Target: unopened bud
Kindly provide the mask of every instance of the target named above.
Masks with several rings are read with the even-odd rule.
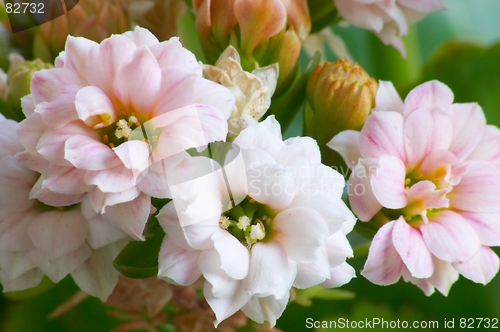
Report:
[[[322,160],[326,165],[337,166],[341,165],[334,152],[325,145],[338,133],[345,130],[359,130],[375,104],[375,98],[378,86],[375,80],[368,75],[361,66],[357,64],[353,65],[344,59],[331,63],[319,64],[314,70],[308,82],[306,93],[308,104],[304,121],[305,134],[316,139],[322,152]]]
[[[38,59],[31,61],[25,61],[23,57],[17,54],[12,54],[9,56],[10,64],[10,68],[8,72],[7,82],[8,94],[8,100],[15,106],[20,106],[20,99],[24,96],[30,93],[30,85],[31,79],[34,73],[39,70],[52,68],[53,66]]]

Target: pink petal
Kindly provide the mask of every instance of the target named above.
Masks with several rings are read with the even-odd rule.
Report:
[[[97,297],[104,302],[112,292],[118,282],[119,276],[118,272],[113,268],[113,262],[119,251],[112,245],[108,246],[93,250],[91,256],[81,265],[72,272],[71,275],[80,289],[86,293]]]
[[[457,272],[453,267],[451,263],[441,260],[434,258],[434,274],[428,279],[431,284],[439,290],[443,295],[447,296],[452,285],[456,281],[457,281],[459,276]]]
[[[416,1],[412,0],[398,0],[398,4],[412,10],[424,13],[428,13],[441,10],[447,8],[441,0],[420,0]]]
[[[42,102],[36,105],[35,112],[41,115],[43,121],[47,124],[54,128],[60,128],[73,121],[78,120],[77,113],[75,109],[75,97],[81,88],[79,85],[67,85],[59,88],[52,95],[53,100],[48,102]]]
[[[160,91],[161,77],[161,72],[157,62],[154,56],[146,46],[141,46],[135,50],[130,62],[123,67],[117,74],[114,81],[114,92],[118,100],[126,107],[132,107],[134,110],[143,114],[149,114],[152,110],[157,101],[158,95]]]
[[[500,212],[488,213],[483,213],[467,212],[461,211],[460,214],[472,227],[479,237],[482,245],[489,246],[500,246]]]
[[[187,251],[178,246],[169,238],[165,235],[159,254],[159,264],[158,277],[173,283],[186,286],[193,283],[201,277],[201,272],[199,269],[197,264],[201,251]]]
[[[386,208],[397,209],[404,207],[408,202],[406,196],[405,188],[406,168],[402,161],[396,157],[388,155],[382,155],[378,160],[377,168],[370,177],[370,181],[373,194],[379,203]]]
[[[46,159],[53,164],[60,166],[70,166],[73,165],[64,158],[65,150],[65,142],[72,137],[78,135],[88,136],[96,140],[99,139],[98,135],[79,121],[75,121],[70,123],[59,129],[49,130],[45,131],[40,138],[36,147],[38,152]]]
[[[449,202],[445,195],[450,191],[445,188],[436,190],[436,185],[430,181],[424,180],[425,181],[420,181],[415,184],[406,191],[408,202],[408,204],[405,208],[405,214],[408,216],[412,216],[420,214],[424,220],[427,220],[426,214],[428,209],[449,208]]]
[[[452,208],[474,212],[495,212],[500,210],[498,203],[500,200],[500,169],[496,166],[489,162],[483,161],[471,161],[467,163],[468,168],[468,172],[463,175],[459,184],[455,186],[448,196]]]
[[[358,1],[344,0],[335,0],[335,5],[341,16],[347,20],[347,21],[355,26],[360,27],[364,29],[371,30],[378,32],[382,30],[384,23],[383,17],[383,12],[379,8],[375,6],[370,4],[358,3]]]
[[[276,298],[283,298],[288,294],[296,275],[296,264],[289,259],[284,249],[280,243],[275,241],[269,242],[259,242],[253,245],[251,249],[251,253],[250,268],[248,276],[245,280],[245,288],[249,294],[263,297],[272,295]]]
[[[214,242],[214,247],[217,251],[221,262],[220,268],[231,278],[238,280],[240,280],[246,277],[248,273],[250,261],[250,255],[249,250],[238,241],[235,237],[225,230],[221,229],[213,233],[212,238]]]
[[[133,238],[140,241],[144,240],[142,234],[150,213],[151,207],[150,209],[151,204],[149,195],[141,194],[136,198],[129,202],[108,206],[106,210],[105,217],[110,219],[112,221],[119,227]]]
[[[46,170],[49,164],[42,156],[37,153],[34,155],[25,150],[25,151],[17,153],[15,157],[16,160],[23,165],[30,169],[35,171],[39,173],[41,173],[45,170]]]
[[[66,140],[64,157],[76,167],[83,170],[98,170],[110,168],[117,166],[121,164],[120,160],[110,147],[91,137],[82,135],[76,135]]]
[[[89,186],[84,183],[85,171],[80,170],[72,167],[66,167],[54,166],[50,165],[45,171],[45,177],[42,183],[42,189],[48,189],[55,193],[70,195],[78,195],[86,193],[91,190],[94,186]],[[33,196],[33,189],[32,194]]]
[[[32,259],[29,253],[29,249],[25,251],[16,251],[10,252],[8,251],[0,253],[0,268],[5,274],[9,279],[13,279],[17,278],[21,276],[25,273],[37,267],[35,262]]]
[[[136,26],[133,31],[128,31],[123,34],[123,36],[124,36],[131,39],[136,45],[138,47],[145,45],[149,47],[153,46],[159,43],[158,39],[150,32],[147,29]]]
[[[18,141],[23,145],[26,150],[32,154],[38,154],[36,147],[38,142],[38,141],[45,131],[47,127],[45,123],[42,120],[39,114],[34,113],[26,118],[16,127]]]
[[[100,189],[96,188],[89,192],[89,196],[91,205],[94,210],[104,214],[106,206],[110,206],[122,203],[131,201],[138,197],[140,193],[141,193],[137,187],[133,187],[130,189],[122,192],[114,193],[103,193]]]
[[[421,279],[413,277],[406,267],[406,265],[403,269],[402,273],[403,279],[406,282],[410,282],[418,287],[423,291],[426,296],[430,296],[434,293],[435,289],[431,282],[427,279]]]
[[[315,263],[319,258],[328,236],[328,228],[322,216],[312,209],[300,207],[296,207],[285,210],[279,213],[273,220],[276,233],[275,240],[279,241],[285,250],[289,258],[295,262],[306,263]]]
[[[93,210],[88,199],[83,201],[81,205],[82,213],[88,222],[89,230],[89,234],[87,238],[87,241],[91,247],[91,248],[96,249],[111,244],[128,237],[128,235],[120,229],[116,227],[109,221],[105,219],[103,215],[99,214]]]
[[[422,84],[413,89],[407,96],[404,102],[405,108],[405,114],[408,114],[420,108],[432,107],[445,108],[452,105],[454,97],[453,92],[444,84],[438,81],[434,80]]]
[[[21,211],[29,209],[35,202],[28,202],[28,196],[31,189],[37,178],[37,174],[17,162],[14,157],[9,156],[0,160],[0,209],[4,212],[9,210],[14,211]]]
[[[127,168],[123,165],[118,165],[118,166],[110,168],[100,170],[96,171],[90,171],[86,172],[85,179],[85,183],[88,185],[93,185],[97,186],[100,190],[106,193],[118,193],[126,191],[131,189],[136,186],[137,181],[137,177],[135,176],[133,171]],[[93,167],[87,164],[87,167]]]
[[[196,105],[198,113],[199,118],[201,122],[202,128],[205,135],[205,140],[208,142],[220,141],[224,141],[227,135],[227,122],[225,117],[221,109],[217,109],[210,105],[200,105]]]
[[[112,35],[111,37],[104,40],[96,47],[90,50],[88,54],[88,62],[89,64],[85,72],[89,85],[99,88],[109,96],[113,95],[113,83],[117,78],[116,76],[120,69],[130,62],[133,53],[136,49],[136,46],[133,41],[126,37],[121,35]]]
[[[35,268],[14,279],[9,279],[4,276],[4,271],[0,269],[0,281],[3,287],[3,292],[10,292],[23,290],[36,287],[42,280],[44,275],[42,271],[37,268]]]
[[[117,120],[117,117],[115,109],[111,101],[105,93],[100,89],[94,86],[88,86],[79,90],[75,98],[74,102],[78,116],[86,125],[92,128],[102,128],[110,125]]]
[[[359,163],[353,168],[348,184],[349,202],[352,210],[357,217],[362,221],[369,221],[382,207],[382,206],[375,197],[371,187],[370,174],[375,168],[377,163],[377,159],[360,159]]]
[[[396,283],[400,279],[404,265],[404,264],[392,241],[392,234],[396,221],[391,221],[380,228],[373,239],[369,251],[368,256],[361,274],[373,283],[381,285],[388,285]]]
[[[171,65],[161,69],[161,84],[157,106],[153,113],[155,116],[180,108],[193,104],[195,83],[199,77],[189,69],[182,67]]]
[[[476,103],[470,103],[466,104],[452,104],[447,110],[453,124],[453,139],[449,149],[457,158],[459,162],[465,160],[468,156],[476,147],[480,141],[486,128],[486,118],[480,106]]]
[[[38,266],[53,282],[58,283],[76,268],[82,264],[91,254],[91,249],[85,244],[84,244],[75,250],[60,257],[56,258],[51,257],[36,248],[32,248],[30,251],[31,256]]]
[[[420,278],[427,278],[431,276],[434,270],[434,266],[432,260],[432,256],[427,248],[425,243],[419,230],[416,229],[407,224],[403,217],[400,217],[396,222],[393,229],[392,236],[393,245],[413,277]]]
[[[474,149],[467,158],[469,160],[484,160],[489,161],[493,163],[497,166],[500,166],[500,130],[496,126],[488,125],[483,130],[483,134],[481,135],[481,139]]]
[[[79,210],[69,210],[67,211],[50,211],[40,214],[37,219],[32,222],[28,229],[28,234],[36,247],[50,258],[55,259],[63,256],[81,247],[85,241],[88,234],[88,227],[86,221]]]
[[[396,112],[391,112],[379,111],[371,114],[367,119],[361,131],[359,139],[360,153],[365,158],[377,158],[385,154],[391,155],[397,157],[404,162],[406,161],[406,157],[404,145],[404,136],[403,134],[404,120],[402,115]]]
[[[477,283],[485,285],[493,279],[497,273],[499,268],[499,258],[493,250],[486,246],[482,246],[478,252],[470,259],[466,261],[457,262],[453,263],[453,267],[462,275],[467,278]]]
[[[195,88],[194,95],[194,103],[201,104],[209,105],[213,106],[222,112],[226,120],[230,117],[232,111],[235,104],[235,97],[232,92],[228,89],[220,84],[202,78],[198,78],[194,87]]]
[[[472,257],[480,249],[480,242],[479,238],[470,225],[458,214],[448,210],[433,213],[429,218],[429,223],[420,223],[420,230],[429,251],[439,259],[450,262],[465,261]]]
[[[85,83],[86,81],[86,74],[89,69],[89,54],[93,48],[98,47],[98,44],[88,39],[82,37],[78,37],[68,36],[65,47],[65,56],[64,67],[73,71],[77,73],[81,80]]]
[[[168,66],[177,66],[186,67],[195,73],[200,78],[202,74],[202,68],[192,53],[186,49],[184,49],[179,41],[179,37],[173,37],[167,41],[162,42],[156,45],[150,47],[151,51],[154,55],[157,60],[161,69]]]
[[[31,84],[31,94],[34,104],[38,104],[42,102],[49,102],[55,99],[54,92],[66,86],[82,87],[85,83],[80,78],[77,73],[71,70],[62,68],[56,68],[48,70],[41,70],[34,73]]]
[[[341,132],[331,139],[327,144],[328,147],[334,150],[340,154],[349,168],[353,168],[358,162],[358,160],[361,156],[359,149],[359,143],[360,132],[352,130],[346,130]]]
[[[145,142],[140,141],[136,140],[131,140],[121,144],[113,150],[116,155],[121,161],[126,168],[130,169],[135,171],[134,176],[136,177],[149,166],[149,145]]]
[[[1,128],[0,133],[0,160],[7,156],[14,156],[15,154],[24,150],[23,146],[20,143],[17,137],[16,129],[17,123],[12,120],[0,120],[0,124]]]
[[[376,97],[376,102],[375,107],[372,111],[392,111],[397,112],[404,115],[403,110],[403,102],[401,98],[391,82],[387,81],[379,81],[379,84]]]
[[[434,150],[447,150],[451,144],[453,129],[450,119],[446,114],[438,109],[431,109],[428,108],[416,110],[407,117],[405,124],[405,132],[406,150],[409,167],[413,167],[421,163],[426,156]]]
[[[10,212],[4,211],[2,216],[0,216],[0,251],[20,251],[27,250],[34,246],[28,234],[28,228],[31,222],[38,217],[38,213],[33,211],[23,212]]]

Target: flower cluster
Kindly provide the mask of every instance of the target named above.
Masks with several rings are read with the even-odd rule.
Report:
[[[500,152],[499,148],[500,132],[496,127],[487,125],[482,109],[475,103],[463,104],[453,103],[454,95],[448,87],[438,81],[432,81],[419,86],[410,92],[403,103],[390,82],[380,82],[375,108],[366,121],[361,131],[344,131],[333,138],[328,146],[339,152],[352,170],[349,182],[353,187],[360,186],[363,190],[355,191],[349,197],[351,208],[361,221],[371,221],[383,225],[375,236],[362,274],[374,283],[385,285],[395,283],[402,275],[404,280],[414,283],[429,295],[436,289],[446,295],[459,274],[476,282],[485,284],[493,278],[499,267],[499,257],[488,247],[500,245],[499,201],[500,197]]]

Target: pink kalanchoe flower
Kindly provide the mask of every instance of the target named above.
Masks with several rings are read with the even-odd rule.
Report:
[[[365,266],[362,274],[374,283],[384,285],[395,283],[400,277],[417,285],[429,296],[436,289],[446,295],[459,274],[478,283],[486,284],[495,276],[499,267],[499,257],[488,247],[500,245],[500,129],[487,125],[482,109],[475,103],[461,104],[453,103],[453,92],[445,85],[434,80],[423,84],[411,91],[403,102],[390,82],[380,82],[375,108],[360,132],[352,130],[341,132],[330,141],[329,146],[340,153],[352,170],[349,184],[351,208],[361,221],[370,221],[383,224],[373,239]]]
[[[134,31],[112,36],[99,44],[81,37],[68,37],[65,50],[55,61],[56,68],[40,71],[34,74],[31,84],[31,93],[23,102],[23,110],[27,117],[18,128],[19,136],[27,151],[23,159],[24,163],[42,174],[31,196],[50,205],[50,197],[43,197],[47,190],[59,194],[71,195],[73,204],[88,199],[93,209],[100,213],[106,212],[108,207],[116,207],[112,213],[120,227],[135,239],[140,240],[150,208],[150,196],[168,197],[169,192],[163,183],[155,187],[155,169],[167,156],[217,140],[224,140],[227,134],[227,119],[234,105],[234,97],[226,88],[202,78],[202,68],[192,53],[182,47],[177,37],[161,43],[148,31],[137,26]]]
[[[30,199],[30,192],[40,174],[21,164],[14,155],[23,151],[23,147],[18,141],[15,129],[17,123],[11,120],[0,120],[0,208],[2,212],[0,216],[0,281],[5,292],[27,289],[36,286],[45,274],[54,282],[58,282],[70,274],[82,290],[105,301],[118,281],[118,274],[113,265],[113,261],[119,250],[117,242],[127,237],[126,233],[115,227],[104,217],[92,211],[88,200],[76,205],[65,207],[46,205],[36,199]],[[61,202],[67,202],[68,198],[63,194],[51,193],[52,197]]]
[[[408,33],[408,28],[428,14],[445,8],[442,0],[334,0],[336,8],[342,17],[354,26],[369,30],[375,33],[384,44],[394,46],[404,58],[406,54],[404,43],[401,38]]]
[[[262,122],[244,129],[234,141],[236,148],[227,155],[234,154],[224,162],[225,176],[217,171],[199,179],[196,186],[187,181],[185,191],[162,209],[158,216],[160,223],[167,234],[162,245],[159,260],[159,277],[181,285],[190,285],[202,275],[205,279],[204,296],[216,314],[217,324],[241,309],[250,318],[260,323],[267,321],[273,326],[282,313],[288,301],[291,287],[305,288],[320,284],[325,287],[337,287],[350,281],[354,274],[353,268],[344,261],[354,254],[345,236],[352,228],[356,219],[341,200],[345,181],[339,173],[321,164],[319,149],[315,141],[307,137],[293,138],[283,141],[279,124],[272,116]],[[239,205],[226,211],[228,186],[233,199]],[[193,212],[204,211],[204,218]]]

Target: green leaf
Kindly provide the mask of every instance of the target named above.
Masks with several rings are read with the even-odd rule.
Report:
[[[282,132],[285,132],[301,108],[306,97],[306,86],[313,69],[317,66],[320,61],[321,57],[319,53],[315,53],[311,58],[303,73],[294,83],[289,89],[288,91],[275,100],[272,101],[268,114],[274,114],[277,120],[281,125]]]
[[[449,42],[441,47],[430,59],[424,66],[421,74],[420,83],[436,79],[448,85],[454,93],[455,97],[455,102],[463,103],[468,102],[478,102],[483,109],[485,113],[488,123],[500,126],[500,42],[489,48],[487,48],[474,44],[470,44],[454,42]]]
[[[340,289],[326,289],[322,287],[318,286],[314,286],[306,289],[295,289],[296,294],[295,298],[295,302],[303,306],[308,306],[312,305],[312,299],[333,300],[342,300],[353,299],[356,295],[352,292]]]
[[[28,289],[24,290],[6,293],[4,296],[8,299],[13,300],[21,300],[28,299],[32,297],[36,296],[50,289],[55,285],[48,277],[44,276],[44,277],[39,285],[33,288]]]
[[[115,268],[123,275],[130,278],[146,278],[156,276],[158,272],[158,257],[160,249],[165,233],[161,227],[157,219],[153,215],[149,220],[144,233],[147,241],[138,241],[130,242],[120,253],[116,258],[114,262]]]

